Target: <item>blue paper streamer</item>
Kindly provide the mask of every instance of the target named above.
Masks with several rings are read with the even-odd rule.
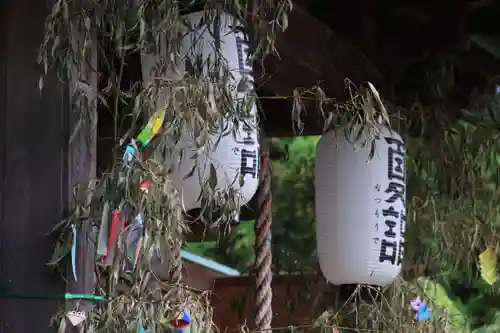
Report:
[[[71,250],[71,256],[72,268],[73,274],[75,281],[77,281],[76,264],[76,256],[77,236],[77,231],[75,225],[72,225],[73,237],[73,242]]]
[[[142,322],[142,318],[140,316],[137,323],[137,331],[135,332],[140,333],[146,333],[146,331],[144,327]]]
[[[133,146],[129,144],[128,146],[127,144],[123,157],[123,162],[126,164],[131,163],[136,152],[134,147]]]

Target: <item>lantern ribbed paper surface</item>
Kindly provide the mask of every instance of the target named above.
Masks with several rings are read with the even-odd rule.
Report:
[[[320,266],[325,277],[329,282],[337,285],[358,283],[382,286],[390,284],[400,272],[403,253],[405,221],[405,167],[404,162],[405,152],[402,138],[397,134],[380,125],[379,130],[380,135],[375,141],[375,156],[369,161],[370,145],[362,147],[361,143],[365,141],[368,133],[364,132],[357,144],[353,144],[359,132],[354,129],[349,136],[351,140],[346,140],[344,128],[326,133],[317,144],[315,173],[317,247]]]
[[[257,116],[257,108],[254,102],[250,112],[242,116],[238,128],[234,129],[233,122],[228,120],[219,133],[210,136],[205,150],[195,159],[191,158],[198,149],[194,143],[193,134],[188,130],[184,131],[178,145],[178,149],[184,149],[184,153],[180,162],[173,171],[173,180],[182,192],[184,206],[188,210],[200,207],[199,198],[203,183],[209,179],[212,165],[214,166],[217,176],[217,189],[222,191],[229,187],[236,189],[239,195],[239,207],[250,201],[258,187],[259,161],[259,146]],[[230,87],[234,99],[246,104],[253,89],[252,65],[248,58],[248,40],[236,21],[229,15],[221,15],[220,48],[219,52],[224,56],[233,77]],[[204,24],[200,29],[189,31],[186,35],[181,53],[187,59],[195,59],[201,55],[204,61],[217,52],[215,48],[217,44],[207,28]],[[154,60],[150,56],[143,56],[143,75],[145,79],[151,79],[150,70],[154,64]],[[192,27],[199,27],[204,13],[199,12],[190,14],[186,16]],[[186,178],[196,163],[198,167],[191,176]],[[180,65],[180,72],[184,71],[185,60]]]

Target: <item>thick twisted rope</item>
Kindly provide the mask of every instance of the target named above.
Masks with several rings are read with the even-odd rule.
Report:
[[[181,255],[182,245],[183,245],[184,231],[180,222],[183,217],[183,213],[181,209],[176,205],[173,213],[176,214],[175,222],[173,222],[172,229],[173,244],[172,251],[172,255],[173,255],[171,263],[170,276],[169,275],[171,285],[175,285],[174,289],[175,289],[174,297],[176,297],[178,302],[181,295],[181,289],[180,285],[182,277],[182,269],[183,263]]]
[[[258,196],[258,215],[255,225],[255,246],[257,278],[256,281],[256,302],[257,312],[255,320],[256,330],[262,332],[271,330],[272,314],[272,289],[271,285],[272,279],[272,272],[271,268],[272,262],[271,236],[272,214],[271,169],[271,162],[267,150],[262,156],[261,161],[260,180]]]
[[[178,284],[181,282],[182,274],[182,259],[181,255],[182,245],[182,230],[178,230],[175,234],[177,239],[174,240],[173,255],[172,267],[170,275],[170,283],[174,284]]]
[[[169,297],[174,304],[181,302],[182,294],[181,280],[182,278],[182,259],[181,255],[182,245],[182,238],[183,236],[182,229],[179,224],[173,229],[173,243],[172,252],[171,265],[169,273],[169,281],[171,288],[169,292]],[[177,311],[181,311],[184,309],[177,309]]]

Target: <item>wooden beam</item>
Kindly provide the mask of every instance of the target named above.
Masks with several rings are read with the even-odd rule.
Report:
[[[280,96],[285,97],[289,100],[262,98],[266,129],[266,133],[271,136],[292,135],[291,124],[291,114],[292,106],[290,102],[294,89],[298,87],[309,89],[319,85],[329,97],[334,97],[342,100],[346,98],[345,79],[348,78],[356,83],[370,81],[380,88],[384,83],[383,76],[367,58],[347,41],[337,34],[306,11],[295,4],[289,18],[289,25],[286,31],[279,34],[276,43],[278,55],[269,55],[264,62],[264,68],[257,67],[256,74],[258,90],[267,92],[273,96]],[[322,126],[314,102],[306,102],[307,116],[304,120],[306,124],[306,133],[320,134]]]
[[[289,17],[289,25],[285,32],[278,35],[276,46],[279,56],[271,55],[265,60],[263,69],[257,71],[258,83],[259,87],[280,96],[291,96],[295,87],[311,88],[318,85],[329,95],[333,97],[340,97],[345,96],[345,87],[344,80],[348,77],[355,82],[370,80],[375,84],[383,83],[383,77],[371,63],[358,50],[320,21],[299,6],[295,5]]]
[[[91,195],[97,168],[97,112],[98,78],[94,71],[97,67],[97,36],[94,34],[94,47],[88,55],[87,61],[71,79],[68,89],[68,96],[72,96],[73,100],[83,93],[79,89],[80,84],[87,84],[91,94],[84,98],[77,104],[72,106],[73,110],[67,109],[67,125],[72,136],[69,142],[69,156],[68,185],[75,190],[76,198],[72,194],[67,199],[68,206],[73,208],[74,204],[80,204],[84,202],[90,205]],[[76,273],[79,280],[75,280],[71,270],[67,273],[68,282],[67,293],[94,294],[95,255],[96,255],[97,232],[90,223],[85,223],[81,229],[77,229],[78,233],[76,257]],[[66,300],[66,311],[76,310],[89,312],[95,304],[91,301],[77,300]],[[67,332],[72,332],[73,328],[69,324]]]

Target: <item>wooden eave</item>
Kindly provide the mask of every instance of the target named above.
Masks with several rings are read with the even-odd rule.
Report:
[[[455,84],[460,103],[456,107],[465,107],[473,90],[490,90],[500,73],[500,61],[484,50],[470,43],[469,35],[474,33],[500,35],[497,18],[500,13],[500,5],[492,1],[381,1],[336,1],[304,0],[296,3],[289,19],[289,28],[275,41],[278,55],[268,56],[262,69],[256,63],[256,76],[258,91],[263,112],[262,119],[267,136],[292,136],[298,134],[293,132],[291,112],[292,108],[291,97],[295,88],[310,89],[317,85],[323,89],[327,95],[341,101],[347,98],[344,82],[347,78],[357,85],[369,80],[377,87],[385,99],[396,104],[403,103],[404,90],[412,89],[412,81],[415,74],[423,71],[430,58],[439,55],[449,55],[459,59],[460,65]],[[315,109],[315,102],[306,103],[307,113],[304,117],[305,129],[302,135],[320,134],[323,127],[322,121]]]

